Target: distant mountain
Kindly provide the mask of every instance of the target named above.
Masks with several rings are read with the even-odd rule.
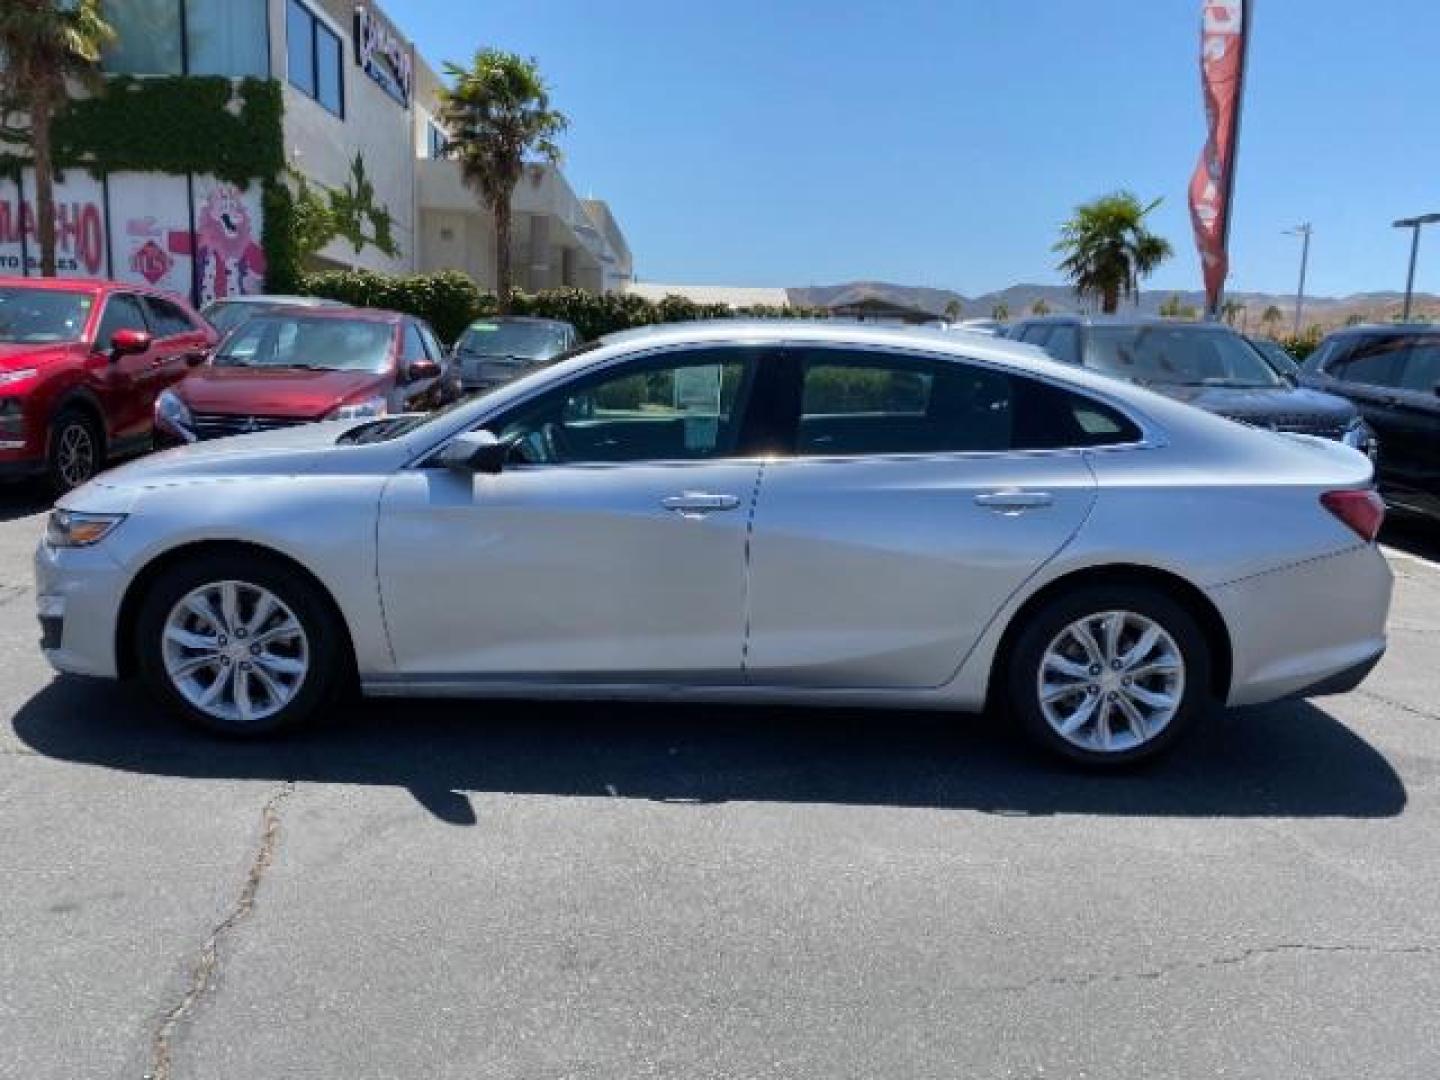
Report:
[[[875,282],[854,282],[844,284],[787,289],[790,302],[798,306],[829,307],[863,298],[876,298],[942,315],[950,303],[959,302],[963,318],[989,318],[998,304],[1005,304],[1012,320],[1030,314],[1036,302],[1043,300],[1053,314],[1093,310],[1094,305],[1081,302],[1069,287],[1022,283],[971,298],[950,290]],[[1325,330],[1357,318],[1367,321],[1390,321],[1400,316],[1404,294],[1379,290],[1342,297],[1305,297],[1304,324],[1318,324]],[[1237,323],[1259,331],[1263,312],[1272,305],[1282,313],[1281,328],[1288,329],[1293,323],[1295,297],[1291,295],[1251,292],[1228,294],[1247,308]],[[1124,304],[1121,311],[1153,316],[1173,297],[1177,297],[1181,307],[1202,310],[1206,299],[1200,291],[1144,290],[1137,303]],[[1416,294],[1413,311],[1417,318],[1440,319],[1440,295]]]

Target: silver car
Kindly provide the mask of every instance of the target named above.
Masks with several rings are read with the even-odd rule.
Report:
[[[1365,456],[1333,442],[1242,427],[1154,393],[1054,361],[1027,345],[969,335],[776,321],[659,327],[609,338],[498,391],[428,416],[328,423],[189,446],[108,473],[62,499],[35,559],[45,655],[60,672],[141,679],[184,718],[230,734],[261,734],[316,714],[354,681],[366,694],[716,701],[918,707],[964,712],[1002,706],[1040,744],[1085,763],[1124,763],[1165,750],[1215,702],[1236,706],[1353,688],[1382,656],[1392,577],[1373,541],[1383,515]]]

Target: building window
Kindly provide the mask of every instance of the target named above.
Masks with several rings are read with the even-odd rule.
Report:
[[[339,117],[344,115],[343,66],[343,46],[340,37],[298,0],[287,0],[287,50],[289,83]]]
[[[104,69],[111,74],[265,77],[269,75],[268,17],[266,0],[107,0],[104,13],[118,35],[104,57]]]
[[[447,157],[447,146],[449,139],[447,132],[438,124],[431,122],[427,124],[428,138],[428,157],[437,160]]]

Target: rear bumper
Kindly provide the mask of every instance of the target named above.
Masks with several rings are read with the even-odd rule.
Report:
[[[1315,696],[1352,690],[1378,662],[1386,647],[1386,626],[1394,577],[1375,545],[1361,545],[1336,554],[1268,572],[1208,590],[1230,631],[1233,665],[1228,705],[1252,705],[1295,696]]]

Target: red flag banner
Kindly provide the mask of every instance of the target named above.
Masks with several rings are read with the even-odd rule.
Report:
[[[1227,246],[1233,172],[1237,145],[1245,50],[1245,0],[1203,0],[1201,70],[1208,129],[1207,143],[1190,185],[1191,218],[1203,269],[1209,309],[1215,311],[1229,270]]]

